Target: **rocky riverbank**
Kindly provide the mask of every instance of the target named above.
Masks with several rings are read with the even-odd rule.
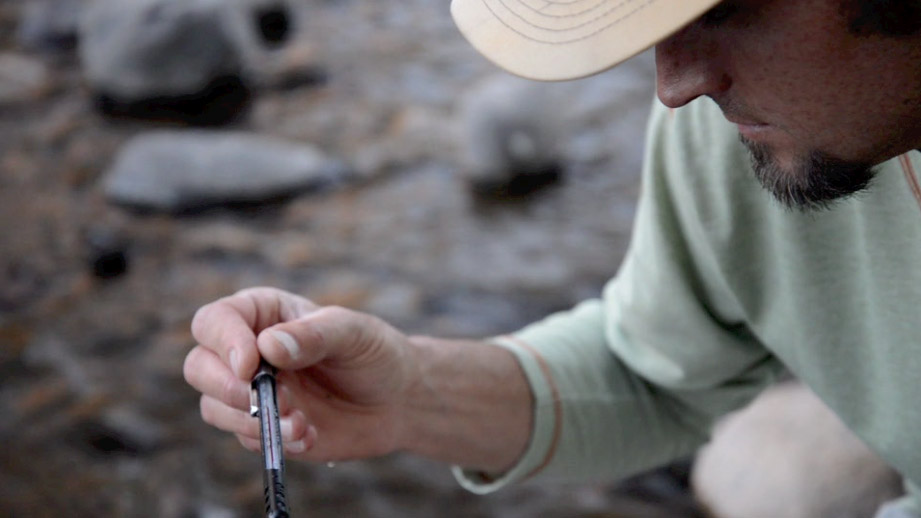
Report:
[[[188,324],[197,306],[246,286],[273,285],[304,294],[320,303],[340,304],[380,315],[410,332],[473,337],[505,332],[598,292],[623,255],[633,216],[645,112],[653,94],[650,56],[584,82],[542,86],[535,98],[558,125],[559,181],[517,198],[474,196],[466,98],[485,81],[496,81],[496,70],[471,50],[452,27],[446,3],[413,0],[396,4],[350,0],[313,0],[289,3],[291,32],[284,43],[265,50],[257,76],[246,80],[249,98],[238,115],[202,130],[200,120],[140,117],[119,107],[87,76],[75,21],[89,3],[0,0],[0,353],[0,443],[0,516],[242,517],[260,515],[262,484],[257,459],[229,437],[201,423],[196,394],[182,382],[181,363],[192,342]],[[691,516],[677,473],[662,473],[619,486],[522,486],[483,498],[465,493],[456,486],[445,468],[420,459],[399,455],[374,461],[325,466],[290,465],[291,506],[297,515],[376,517],[626,517]],[[281,177],[284,188],[253,199],[229,189],[216,199],[208,185],[229,186],[226,174],[190,184],[188,175],[172,175],[156,153],[133,158],[150,166],[143,179],[131,177],[132,189],[145,182],[172,195],[177,204],[138,203],[111,187],[132,141],[168,132],[185,144],[168,145],[177,161],[193,130],[268,140],[293,152],[291,160],[279,166],[233,142],[252,170],[237,176],[246,194]],[[285,184],[284,171],[304,172],[307,161],[324,171],[321,182]],[[229,174],[224,166],[203,169]]]

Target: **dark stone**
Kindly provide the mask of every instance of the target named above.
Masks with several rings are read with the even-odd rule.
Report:
[[[291,18],[289,10],[284,4],[278,4],[258,8],[255,12],[255,19],[258,32],[265,43],[271,46],[279,46],[288,40],[291,30]]]
[[[96,96],[96,105],[101,113],[114,118],[131,118],[162,122],[180,122],[202,127],[225,125],[236,121],[242,117],[248,109],[253,95],[251,90],[239,76],[222,76],[213,80],[202,90],[193,94],[173,96],[159,96],[148,99],[133,101],[122,101],[109,94],[101,93]]]
[[[89,231],[86,237],[87,244],[89,251],[89,266],[93,275],[100,279],[113,279],[119,277],[128,271],[129,265],[127,243],[113,232],[107,229],[95,228]]]
[[[299,68],[281,73],[268,87],[273,90],[278,91],[290,91],[305,87],[317,87],[325,85],[329,82],[329,73],[325,68],[318,66],[308,66],[310,67]]]
[[[526,172],[512,172],[506,177],[494,177],[472,180],[470,182],[470,190],[476,196],[488,200],[498,201],[503,200],[513,200],[525,198],[545,189],[560,183],[563,176],[562,166],[558,164],[550,164],[538,169],[533,169]]]
[[[75,433],[71,435],[77,447],[94,456],[105,456],[120,455],[137,456],[142,453],[143,448],[139,443],[117,430],[107,425],[97,421],[87,421],[76,425]]]
[[[126,272],[128,268],[128,262],[126,254],[123,250],[114,250],[101,253],[93,259],[92,267],[94,276],[103,279],[110,279],[120,276]]]

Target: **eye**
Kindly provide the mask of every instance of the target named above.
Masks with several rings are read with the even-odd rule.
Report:
[[[709,28],[716,27],[724,23],[738,11],[738,5],[732,1],[725,1],[708,11],[701,17],[700,21],[702,25]]]

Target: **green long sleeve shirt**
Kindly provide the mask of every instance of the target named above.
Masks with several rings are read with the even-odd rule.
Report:
[[[675,111],[657,104],[650,117],[641,197],[630,247],[616,277],[607,284],[602,296],[494,341],[516,354],[535,397],[535,419],[528,449],[515,467],[495,480],[455,467],[460,484],[482,494],[529,477],[582,481],[620,478],[693,451],[707,439],[714,420],[746,403],[788,369],[810,386],[859,437],[910,480],[921,481],[921,196],[915,169],[921,171],[921,154],[913,152],[880,165],[877,177],[866,192],[842,201],[826,211],[803,213],[783,208],[758,184],[736,130],[708,98]]]

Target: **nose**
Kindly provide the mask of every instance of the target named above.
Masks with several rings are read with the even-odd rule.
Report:
[[[704,32],[692,25],[656,45],[657,94],[661,102],[671,108],[681,107],[702,95],[717,96],[731,88],[732,81],[723,64],[723,60],[718,45],[705,36]]]

